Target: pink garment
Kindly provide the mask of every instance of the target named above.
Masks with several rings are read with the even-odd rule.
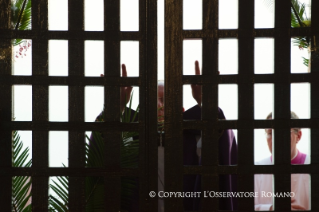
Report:
[[[257,174],[254,176],[255,182],[254,180],[255,187],[255,191],[259,195],[255,197],[255,211],[269,211],[273,203],[273,195],[268,195],[273,193],[273,174]],[[296,205],[305,208],[305,210],[310,210],[310,174],[291,174],[291,190],[294,194],[294,197],[292,193],[291,199],[293,200],[292,207]],[[310,159],[307,159],[307,155],[302,153],[298,151],[297,155],[291,162],[291,164],[307,164]],[[267,158],[256,163],[256,165],[273,165],[271,158]],[[298,210],[293,208],[292,208],[292,210]]]
[[[295,158],[291,160],[291,164],[305,164],[306,156],[306,154],[302,153],[298,150],[298,153],[296,157]]]
[[[306,157],[307,155],[303,153],[302,153],[298,150],[297,156],[291,160],[291,164],[305,164]],[[258,164],[261,165],[270,165],[268,164]],[[270,158],[270,159],[272,163],[272,155]],[[307,162],[306,164],[308,164]]]

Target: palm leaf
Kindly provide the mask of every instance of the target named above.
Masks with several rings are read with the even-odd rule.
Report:
[[[306,12],[306,7],[304,3],[301,3],[297,0],[291,0],[291,27],[293,28],[306,27],[310,27],[311,25],[311,20],[308,19]],[[294,45],[299,47],[301,49],[307,49],[310,45],[310,38],[307,36],[301,36],[297,37],[294,37],[293,40]],[[263,2],[268,9],[272,8],[274,7],[270,7],[274,4],[274,0],[263,0]],[[307,67],[309,65],[308,64],[304,59],[304,63]],[[305,59],[308,60],[310,59]]]
[[[86,177],[86,211],[104,211],[104,179],[101,177]],[[139,150],[139,139],[131,139],[139,134],[135,132],[122,132],[122,141],[120,151],[121,158],[120,163],[122,168],[133,168],[137,167],[137,163]],[[103,167],[104,157],[103,151],[104,149],[104,143],[102,133],[98,132],[92,132],[92,139],[88,138],[90,145],[87,145],[87,167],[92,168]],[[121,203],[123,207],[128,207],[134,190],[136,189],[136,183],[137,181],[133,178],[128,177],[126,178],[122,178],[121,183]],[[122,122],[129,122],[130,116],[124,114],[122,117]],[[136,117],[136,113],[135,113],[133,117]]]
[[[104,177],[86,177],[85,182],[86,189],[85,192],[85,199],[86,211],[93,212],[105,211],[104,198]],[[136,168],[137,166],[139,150],[139,140],[134,138],[138,137],[138,132],[121,132],[120,162],[121,168]],[[105,145],[102,132],[92,132],[91,137],[86,136],[90,144],[85,144],[85,148],[86,168],[100,168],[104,166],[104,147]],[[54,181],[49,187],[56,193],[57,197],[50,196],[50,211],[61,211],[65,212],[68,211],[68,177],[57,177],[59,182]],[[131,202],[133,193],[136,189],[137,183],[137,179],[130,177],[123,177],[121,180],[121,204],[124,208],[129,207]],[[131,111],[132,95],[130,99],[129,108],[125,108],[125,112],[121,116],[122,122],[130,123],[136,119],[139,108],[138,106],[131,119]],[[103,121],[104,113],[104,109],[96,120],[99,121]]]
[[[308,67],[309,65],[309,59],[308,59],[304,57],[302,57],[303,59],[303,64]]]
[[[56,212],[54,211],[62,212],[69,211],[67,207],[58,199],[51,195],[49,197],[49,211]]]
[[[297,0],[291,0],[291,26],[295,28],[296,27],[305,27],[310,26],[308,22],[307,23],[308,19],[306,14],[305,5],[304,3],[301,3]]]
[[[31,29],[31,0],[13,0],[11,10],[12,17],[11,20],[12,28],[19,30],[24,30]]]
[[[56,193],[57,197],[57,199],[55,196],[51,195],[49,195],[49,211],[55,211],[62,212],[69,211],[68,208],[68,177],[62,176],[58,176],[60,177],[57,177],[58,182],[57,182],[53,180],[51,181],[54,183],[49,185],[52,190]],[[62,163],[63,167],[67,167],[63,164]]]
[[[308,20],[305,8],[305,4],[303,3],[301,3],[297,0],[291,0],[291,26],[292,28],[305,27],[309,27],[311,26],[311,22],[312,21]],[[293,40],[294,45],[299,47],[299,49],[308,49],[308,48],[310,45],[310,38],[307,36],[300,36],[298,37],[294,37]],[[308,67],[309,61],[309,59],[303,57],[303,64]]]
[[[31,178],[28,176],[15,176],[14,178],[13,176],[12,187],[12,203],[13,211],[29,212],[31,209],[32,205],[28,203],[31,197]],[[17,132],[18,131],[13,131],[12,138],[12,166],[15,167],[31,167],[32,163],[32,159],[28,160],[29,152],[29,148],[27,148],[23,149],[23,144]]]
[[[60,198],[64,203],[64,205],[67,205],[68,201],[68,191],[64,189],[68,187],[68,183],[66,184],[62,183],[63,184],[56,183],[58,182],[53,181],[54,185],[51,184],[50,187]],[[62,182],[61,181],[65,178],[67,181],[66,177],[59,177],[57,178],[60,183]]]
[[[11,13],[11,26],[13,29],[20,30],[30,30],[31,28],[31,0],[15,0],[12,2]],[[20,44],[25,41],[22,39],[14,39],[13,44],[15,46]]]

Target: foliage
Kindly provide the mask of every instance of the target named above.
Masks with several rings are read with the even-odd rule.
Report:
[[[301,3],[297,0],[291,0],[292,7],[291,10],[291,27],[295,28],[300,27],[310,27],[311,25],[311,21],[309,20],[308,19],[305,9],[305,4],[303,3]]]
[[[86,177],[85,182],[85,203],[86,211],[94,212],[105,211],[104,204],[104,177]],[[120,160],[120,164],[122,168],[136,168],[138,159],[139,147],[138,132],[122,132],[121,135]],[[105,157],[103,152],[105,145],[102,132],[92,132],[91,138],[87,137],[89,144],[85,144],[86,168],[100,168],[104,166]],[[54,181],[50,186],[57,195],[57,197],[50,196],[50,210],[53,211],[64,212],[69,211],[68,206],[68,177],[57,177],[59,182],[60,183]],[[121,204],[125,209],[131,203],[133,191],[136,190],[136,179],[129,177],[121,178]],[[124,113],[121,117],[122,122],[127,122],[127,123],[135,121],[139,108],[137,108],[135,113],[131,114],[131,110],[132,96],[130,100],[129,108],[126,108]],[[104,113],[104,109],[98,117],[97,121],[103,121]]]
[[[309,65],[309,59],[308,59],[304,57],[302,57],[303,59],[303,64],[308,67]]]
[[[15,176],[14,178],[13,176],[12,190],[13,194],[12,195],[12,203],[13,211],[16,212],[27,212],[31,211],[32,205],[28,203],[31,197],[31,178],[28,176]],[[32,163],[32,160],[27,160],[29,155],[29,149],[28,147],[24,149],[23,148],[23,144],[17,132],[18,131],[14,131],[12,137],[12,162],[13,162],[12,166],[15,167],[31,167]]]
[[[291,0],[291,27],[293,28],[306,27],[310,27],[311,25],[311,20],[307,17],[305,4],[301,3],[297,0]],[[293,40],[294,45],[299,47],[300,50],[307,49],[311,46],[310,43],[310,38],[307,36],[300,36],[298,37],[294,37]],[[274,2],[274,0],[264,0],[265,5],[269,8]],[[303,57],[303,64],[307,66],[308,66],[309,62],[309,59]]]
[[[60,182],[58,183],[54,181],[52,182],[54,183],[49,185],[50,187],[58,196],[56,197],[52,195],[49,196],[49,211],[54,211],[63,212],[68,211],[68,177],[62,176],[56,178]],[[65,167],[64,163],[63,166]]]
[[[309,27],[311,26],[311,22],[312,21],[308,20],[305,9],[305,4],[303,3],[299,3],[299,1],[297,0],[291,0],[292,5],[291,18],[291,27],[295,28],[302,27]],[[295,37],[293,43],[301,49],[308,49],[309,45],[310,45],[310,41],[309,37],[299,36],[300,37]]]
[[[31,0],[14,0],[12,1],[11,14],[12,14],[11,19],[11,27],[16,30],[27,30],[31,29]],[[21,44],[23,41],[23,39],[16,39],[13,41],[13,45],[16,45],[14,46]]]
[[[305,9],[305,4],[303,3],[301,3],[297,0],[291,0],[291,6],[292,4],[291,13],[291,27],[295,28],[302,27],[310,27],[311,25],[311,20],[308,19]],[[294,37],[293,40],[294,45],[299,47],[299,49],[308,49],[310,46],[310,38],[307,36],[297,36],[299,37]],[[304,57],[303,58],[303,64],[308,67],[309,61],[310,60]]]

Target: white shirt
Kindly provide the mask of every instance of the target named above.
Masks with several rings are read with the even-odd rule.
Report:
[[[258,197],[255,197],[255,211],[269,211],[271,206],[273,206],[273,197],[266,195],[268,191],[269,192],[273,193],[274,189],[273,188],[273,174],[256,174],[254,177],[254,184],[255,192],[258,192]],[[299,205],[303,207],[307,210],[310,210],[310,174],[291,174],[291,192],[294,192],[294,197],[291,196],[291,199],[295,201],[291,205]],[[256,165],[269,165],[273,164],[269,156],[268,158],[262,160],[256,163]],[[305,161],[305,164],[309,163],[309,159],[308,154]]]

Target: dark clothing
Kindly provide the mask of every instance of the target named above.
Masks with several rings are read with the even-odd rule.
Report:
[[[219,165],[237,165],[237,146],[235,137],[232,130],[223,130],[225,131],[220,131],[221,135],[219,139]],[[201,165],[201,158],[198,163],[198,157],[196,153],[197,146],[196,137],[201,135],[201,132],[198,130],[184,130],[184,165]],[[224,192],[232,192],[237,191],[237,185],[236,176],[226,175],[219,175],[219,191]],[[195,191],[197,192],[201,192],[201,175],[193,176],[195,175],[188,175],[184,177],[184,192],[191,192]],[[237,201],[232,198],[219,198],[219,210],[237,210]],[[184,112],[183,117],[184,120],[201,120],[201,108],[197,105]],[[200,210],[200,198],[184,198],[184,210]],[[225,117],[222,110],[219,107],[218,116],[219,119],[225,119]]]
[[[225,130],[221,132],[221,136],[219,139],[219,161],[220,165],[233,165],[237,164],[237,146],[235,138],[232,130]],[[197,146],[196,136],[201,136],[201,130],[184,130],[183,135],[183,165],[194,166],[201,165],[201,161],[198,157],[196,152]],[[183,192],[195,192],[193,191],[201,192],[201,175],[185,175],[183,182]],[[237,191],[237,183],[234,176],[226,175],[221,175],[219,183],[219,191],[231,192]],[[201,108],[197,105],[196,105],[183,113],[183,120],[201,120]],[[200,198],[195,198],[191,197],[189,198],[184,198],[184,210],[191,211],[200,209]],[[230,198],[220,198],[220,210],[236,210],[237,205],[234,199]],[[139,197],[138,196],[138,186],[132,198],[133,199],[130,209],[127,209],[131,212],[135,212],[139,211],[138,202]],[[222,109],[219,109],[218,118],[221,119],[225,119]],[[134,112],[131,112],[131,118],[133,118]],[[138,121],[138,118],[134,119]]]

